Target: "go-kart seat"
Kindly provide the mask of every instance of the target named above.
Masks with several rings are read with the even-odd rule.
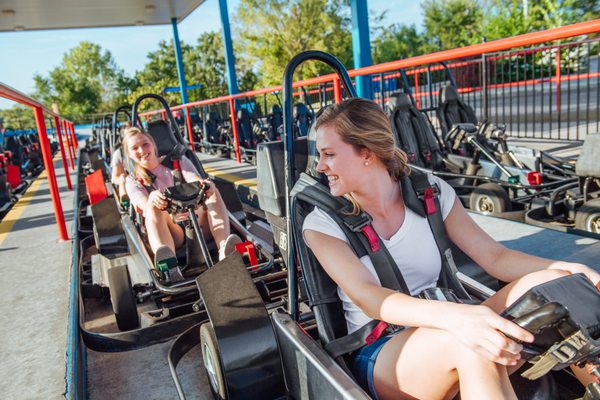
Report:
[[[156,120],[148,123],[147,131],[153,138],[156,143],[159,155],[160,157],[165,156],[163,163],[167,167],[172,168],[172,161],[179,158],[184,155],[191,161],[201,177],[206,179],[207,175],[198,159],[192,151],[178,140],[174,133],[166,122],[162,120]]]
[[[250,115],[247,109],[243,108],[237,110],[237,120],[239,140],[241,146],[247,148],[251,147],[252,143],[252,127],[250,119]]]
[[[206,121],[205,125],[206,129],[205,135],[205,139],[211,143],[216,144],[220,144],[221,140],[220,136],[218,132],[218,124],[220,119],[218,113],[215,111],[210,111],[206,117]]]
[[[584,141],[579,158],[578,158],[575,169],[576,171],[576,175],[580,177],[587,177],[600,178],[600,163],[598,163],[598,159],[600,159],[600,133],[593,133],[587,135]]]
[[[388,102],[388,106],[392,106],[390,118],[393,131],[396,137],[396,140],[400,148],[406,152],[410,163],[420,166],[435,169],[443,168],[443,156],[439,145],[431,126],[424,115],[415,108],[407,94],[403,93],[398,93],[392,102]]]
[[[6,149],[12,153],[12,159],[13,159],[12,163],[15,165],[21,166],[23,162],[23,149],[21,144],[17,140],[15,136],[8,136],[6,139]]]
[[[293,117],[295,126],[298,131],[297,134],[299,136],[306,136],[309,132],[312,122],[312,114],[308,108],[304,103],[296,103],[293,108]]]
[[[443,138],[451,130],[453,125],[463,123],[468,123],[477,125],[478,121],[472,108],[468,105],[460,100],[457,90],[452,85],[443,87],[439,94],[438,106],[436,110],[436,114],[439,120]]]
[[[269,123],[271,127],[271,132],[270,130],[271,135],[270,140],[276,140],[279,127],[283,125],[283,115],[280,107],[277,103],[271,106],[269,117]]]
[[[282,141],[267,142],[259,143],[257,147],[257,191],[260,209],[264,211],[267,219],[273,230],[275,243],[287,254],[287,250],[285,244],[286,222],[285,195],[285,177],[284,172],[286,167],[284,161],[284,145]],[[304,137],[296,139],[294,144],[295,158],[295,163],[298,170],[303,171],[307,163],[307,139]]]

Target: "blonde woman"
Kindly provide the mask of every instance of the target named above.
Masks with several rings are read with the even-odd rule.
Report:
[[[498,314],[534,285],[572,273],[584,273],[597,285],[600,275],[584,265],[550,260],[507,249],[487,235],[468,215],[451,187],[441,179],[429,175],[429,180],[440,188],[440,203],[445,226],[450,239],[491,275],[508,284],[479,306],[421,299],[381,287],[378,277],[368,256],[358,259],[343,232],[331,217],[318,208],[308,215],[303,226],[304,239],[325,270],[338,285],[338,294],[342,300],[349,334],[374,319],[406,327],[392,336],[386,336],[361,349],[354,358],[352,368],[359,383],[377,399],[451,399],[460,391],[461,399],[516,399],[508,375],[522,364],[520,357],[522,346],[507,335],[525,342],[534,341],[530,333]],[[440,255],[427,220],[405,207],[399,179],[409,172],[405,154],[396,147],[388,118],[378,105],[368,100],[354,98],[340,103],[324,111],[317,121],[316,144],[319,155],[317,170],[327,176],[332,196],[350,196],[357,207],[372,216],[372,225],[396,262],[412,295],[436,285],[441,266]]]
[[[181,226],[177,224],[165,210],[167,206],[167,200],[163,193],[164,189],[174,185],[173,170],[161,164],[156,145],[152,137],[146,132],[136,127],[126,128],[124,133],[123,148],[128,158],[134,162],[134,176],[128,176],[126,180],[126,190],[132,204],[143,213],[150,246],[155,255],[155,265],[160,273],[177,267],[177,261],[175,251],[184,244],[184,232]],[[206,209],[199,207],[196,212],[205,235],[210,235],[215,241],[219,249],[219,259],[223,259],[228,254],[235,250],[235,245],[241,241],[237,235],[231,235],[227,210],[223,200],[213,182],[201,179],[191,161],[184,156],[180,161],[181,170],[183,178],[186,182],[204,181],[210,185],[207,192]]]

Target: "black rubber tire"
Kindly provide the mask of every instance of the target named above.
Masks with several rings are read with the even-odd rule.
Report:
[[[211,391],[215,399],[222,400],[228,399],[226,386],[221,364],[221,357],[213,327],[212,327],[211,323],[205,323],[200,326],[200,342],[204,366],[207,373]]]
[[[471,194],[469,201],[469,209],[485,214],[496,214],[511,211],[512,209],[512,204],[508,194],[501,186],[495,183],[484,183],[484,184],[477,186]]]
[[[108,281],[111,301],[118,328],[122,331],[132,330],[138,328],[140,324],[135,297],[128,272],[127,265],[115,266],[108,269]]]
[[[575,219],[575,227],[578,229],[594,233],[600,234],[600,199],[594,199],[585,203],[580,207],[576,210]]]

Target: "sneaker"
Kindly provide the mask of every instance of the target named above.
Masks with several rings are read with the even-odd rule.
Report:
[[[172,281],[171,276],[176,277],[181,274],[178,269],[177,260],[176,256],[170,248],[166,246],[161,246],[156,252],[154,258],[154,264],[158,273],[162,279],[168,282]]]
[[[230,234],[226,239],[223,244],[219,250],[219,261],[220,261],[226,258],[226,256],[236,251],[236,245],[240,243],[242,243],[242,241],[239,236],[238,236],[234,234]]]

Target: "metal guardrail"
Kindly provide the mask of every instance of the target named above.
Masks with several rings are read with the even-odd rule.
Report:
[[[447,84],[450,80],[438,63],[447,63],[451,69],[465,102],[475,108],[480,119],[507,124],[507,133],[517,137],[582,140],[585,134],[598,130],[598,81],[600,73],[598,69],[598,40],[576,41],[582,36],[600,34],[600,19],[589,21],[544,31],[535,32],[485,43],[413,57],[349,71],[351,77],[370,75],[376,89],[373,98],[381,103],[399,88],[400,70],[406,70],[419,107],[423,109],[432,108],[436,102],[435,98],[442,84]],[[255,102],[266,104],[265,96],[271,96],[281,91],[281,85],[242,93],[204,100],[173,107],[172,110],[211,107],[222,104],[229,113],[230,125],[233,131],[236,159],[240,162],[240,152],[237,132],[236,101],[255,98]],[[344,89],[333,73],[293,83],[294,89],[304,87],[307,93],[297,92],[304,102],[309,102],[316,109],[327,103],[341,101]],[[569,38],[575,43],[546,45],[542,47],[524,49],[523,47],[557,42]],[[186,127],[193,146],[191,119],[186,111]],[[571,53],[575,49],[585,49],[584,53],[574,58]],[[155,110],[140,114],[149,117],[162,111]],[[429,74],[426,80],[422,73]]]

